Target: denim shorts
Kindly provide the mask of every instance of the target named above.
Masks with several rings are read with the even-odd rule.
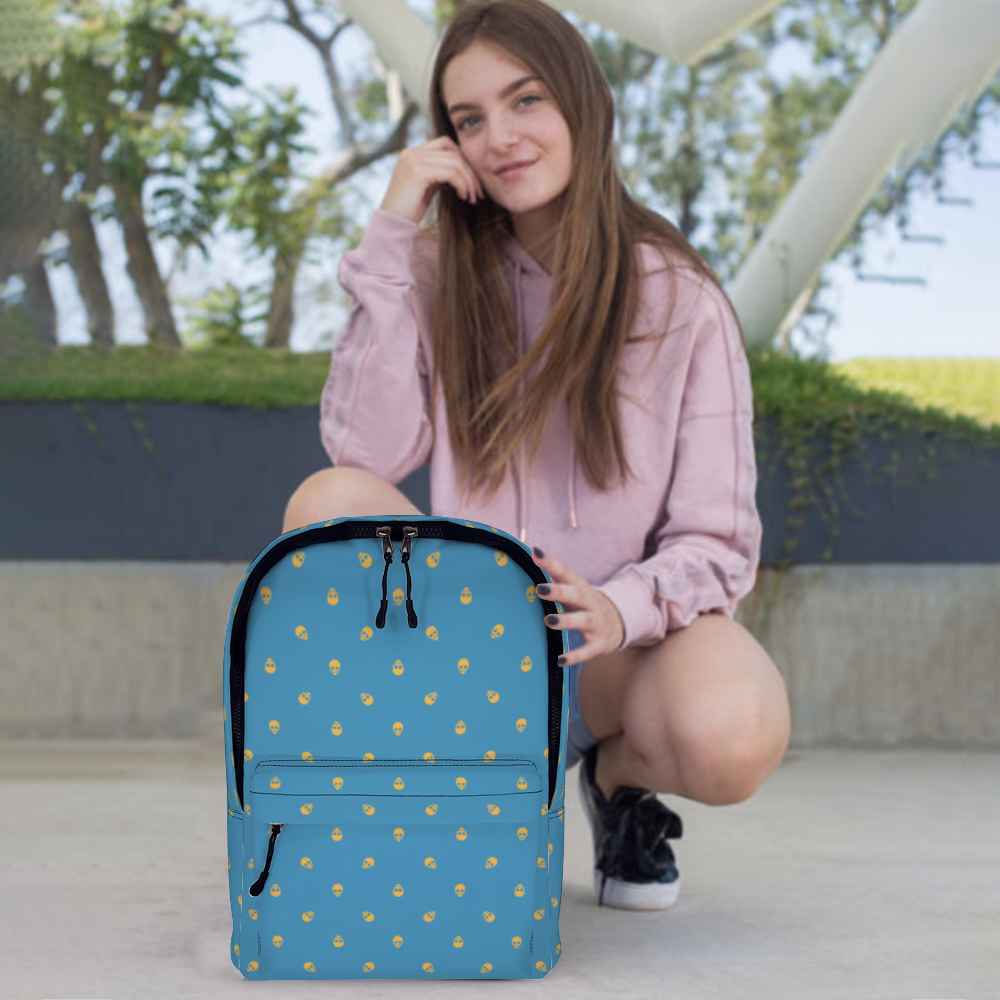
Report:
[[[568,722],[566,771],[574,766],[581,758],[588,748],[597,742],[590,734],[585,724],[580,711],[577,689],[577,682],[580,670],[586,661],[568,665],[564,668],[568,700]],[[577,648],[583,644],[583,634],[577,629],[568,629],[567,634],[567,651]]]

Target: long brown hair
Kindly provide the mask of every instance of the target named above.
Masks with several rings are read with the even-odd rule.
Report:
[[[507,463],[527,439],[531,441],[529,463],[536,458],[548,414],[565,398],[568,425],[587,480],[603,491],[608,488],[612,448],[622,481],[634,474],[625,453],[615,383],[624,344],[652,338],[628,337],[639,305],[638,241],[648,241],[663,253],[667,265],[692,267],[716,285],[733,308],[712,268],[671,222],[633,200],[618,175],[615,160],[613,95],[585,38],[559,13],[540,0],[474,0],[461,9],[447,27],[437,52],[429,91],[433,136],[446,135],[459,142],[445,106],[441,80],[448,62],[477,40],[495,45],[536,73],[551,91],[569,127],[572,146],[571,181],[560,197],[561,217],[555,238],[552,277],[553,303],[549,319],[535,344],[518,360],[517,319],[501,266],[500,241],[513,233],[511,213],[488,198],[472,205],[444,182],[435,196],[437,219],[418,234],[437,243],[437,269],[434,287],[432,401],[440,378],[445,400],[452,449],[476,491],[490,481],[487,494],[491,498],[502,483]],[[658,336],[667,334],[672,307]],[[544,361],[536,376],[529,374]]]

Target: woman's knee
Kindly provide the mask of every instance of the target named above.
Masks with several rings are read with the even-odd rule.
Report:
[[[282,533],[326,519],[351,515],[362,516],[380,512],[391,513],[421,513],[398,489],[379,476],[362,469],[344,466],[321,469],[307,477],[297,488],[286,505]]]

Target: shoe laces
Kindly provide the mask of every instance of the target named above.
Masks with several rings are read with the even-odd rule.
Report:
[[[680,817],[661,802],[653,790],[625,787],[618,789],[606,809],[605,838],[602,867],[605,880],[610,877],[623,877],[630,880],[657,880],[667,873],[676,861],[667,838],[677,839],[683,836],[683,825]]]

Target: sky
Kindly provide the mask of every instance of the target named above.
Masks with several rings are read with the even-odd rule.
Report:
[[[832,283],[824,299],[839,317],[825,336],[827,357],[834,362],[857,357],[1000,357],[1000,291],[997,230],[1000,223],[1000,169],[977,169],[964,159],[953,158],[948,169],[945,197],[971,199],[971,205],[939,204],[935,195],[917,195],[911,203],[910,232],[943,237],[943,245],[905,242],[891,223],[881,236],[869,236],[863,272],[923,278],[925,285],[893,284],[858,280],[848,263],[828,263],[823,272]],[[269,84],[296,85],[304,102],[316,111],[306,136],[322,158],[336,150],[337,127],[319,62],[311,48],[288,28],[272,24],[248,27],[240,37],[247,54],[247,83],[256,90]],[[321,260],[304,271],[297,292],[297,310],[291,345],[294,350],[328,350],[346,316],[347,298],[336,283],[337,260]],[[248,263],[245,253],[232,239],[216,243],[210,268],[194,256],[176,274],[170,287],[178,300],[230,278],[238,282],[253,272],[266,277],[266,267]],[[142,343],[142,314],[126,276],[119,234],[106,228],[99,233],[122,343]],[[72,278],[66,268],[53,269],[52,282],[61,317],[60,342],[85,343],[88,337]],[[394,160],[389,157],[371,167],[359,187],[358,218],[370,218],[387,188]],[[360,70],[370,45],[359,26],[351,25],[337,42],[337,63],[346,76]],[[229,13],[238,24],[254,19],[268,5],[262,0],[202,0],[213,13]],[[1000,164],[1000,126],[989,126],[980,159]],[[792,341],[808,355],[817,347],[797,332]],[[428,0],[409,0],[414,9],[428,11]],[[172,263],[164,254],[159,258],[166,271]],[[411,145],[424,140],[413,130]]]

